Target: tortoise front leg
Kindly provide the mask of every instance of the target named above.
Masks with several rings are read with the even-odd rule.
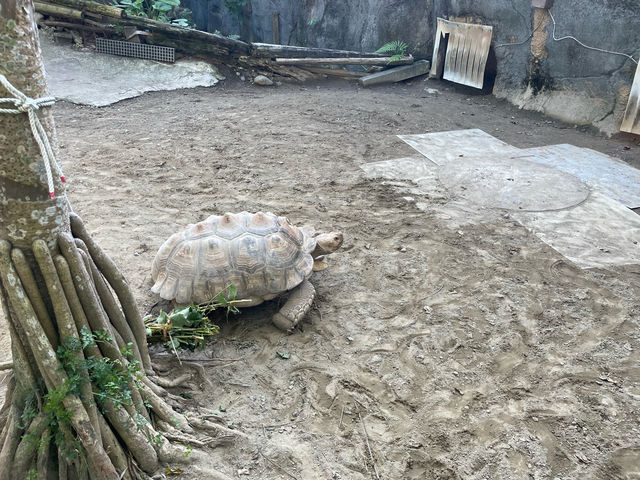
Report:
[[[278,313],[273,316],[273,322],[279,328],[288,332],[292,331],[296,326],[308,312],[311,307],[316,294],[315,289],[308,280],[304,280],[301,284],[296,287],[291,293],[287,301]]]

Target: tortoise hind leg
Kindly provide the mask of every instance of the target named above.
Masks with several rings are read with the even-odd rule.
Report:
[[[281,329],[289,332],[295,328],[297,324],[301,321],[311,308],[316,293],[314,287],[308,280],[304,280],[301,284],[296,287],[291,293],[287,301],[277,314],[273,315],[273,321],[276,326]]]

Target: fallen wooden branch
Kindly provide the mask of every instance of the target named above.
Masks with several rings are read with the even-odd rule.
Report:
[[[330,68],[316,67],[309,66],[307,67],[302,67],[302,69],[310,72],[316,74],[349,79],[356,79],[360,78],[369,74],[370,73],[364,71],[360,72],[343,69],[334,69]]]
[[[101,33],[104,32],[114,33],[115,29],[108,25],[104,25],[98,26],[67,22],[58,21],[50,20],[43,20],[38,23],[46,26],[66,28],[72,30],[82,30]]]
[[[256,57],[268,58],[283,57],[291,58],[312,57],[329,57],[333,58],[348,57],[355,57],[378,58],[383,57],[382,54],[330,49],[283,45],[279,45],[260,43],[251,43],[251,54]]]
[[[276,63],[284,65],[370,65],[392,66],[413,64],[414,60],[412,56],[407,56],[397,59],[390,57],[372,58],[360,57],[332,58],[276,58]]]
[[[48,4],[50,3],[35,2],[34,5],[36,12],[51,16],[54,16],[64,18],[78,19],[78,20],[82,19],[86,16],[82,11],[67,7],[58,5]]]

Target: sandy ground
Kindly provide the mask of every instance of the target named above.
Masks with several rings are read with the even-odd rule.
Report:
[[[58,103],[55,110],[70,200],[100,244],[113,256],[129,280],[144,312],[158,300],[150,292],[150,265],[158,247],[172,233],[211,214],[232,211],[272,211],[321,230],[342,229],[346,243],[312,279],[318,291],[317,307],[294,335],[283,334],[269,322],[278,302],[271,302],[223,322],[220,336],[198,357],[212,359],[204,364],[210,384],[194,376],[194,390],[175,389],[192,395],[187,407],[217,413],[244,438],[231,445],[208,450],[205,458],[183,467],[183,478],[206,478],[214,467],[234,479],[639,479],[640,467],[640,266],[601,270],[580,270],[520,225],[507,219],[457,228],[434,213],[420,211],[389,186],[365,178],[360,164],[416,154],[394,135],[477,127],[519,148],[566,142],[598,150],[640,167],[640,146],[630,138],[609,139],[450,85],[420,79],[407,84],[363,90],[347,82],[329,82],[264,89],[227,81],[211,88],[149,94],[100,109]],[[436,205],[442,198],[420,198]],[[291,359],[282,359],[276,351],[290,353]]]

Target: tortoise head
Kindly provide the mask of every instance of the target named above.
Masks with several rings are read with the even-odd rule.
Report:
[[[334,252],[342,245],[343,241],[343,236],[342,232],[331,232],[329,233],[321,234],[315,237],[316,242],[316,246],[311,254],[314,259],[320,256],[329,254]]]

